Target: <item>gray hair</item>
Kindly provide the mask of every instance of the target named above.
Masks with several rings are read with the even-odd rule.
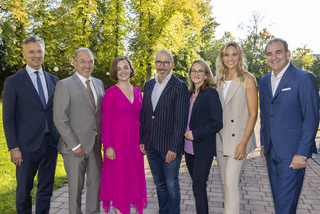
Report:
[[[174,62],[172,53],[168,50],[161,50],[157,52],[155,56],[157,56],[159,54],[164,53],[170,56],[172,62]]]
[[[77,56],[79,52],[84,51],[86,51],[90,53],[93,59],[94,59],[94,56],[92,51],[88,48],[82,47],[83,48],[79,48],[76,52],[74,57],[74,61],[78,60],[77,59]]]
[[[31,36],[29,37],[24,40],[23,41],[23,47],[27,44],[32,42],[34,43],[38,42],[42,45],[44,50],[45,50],[45,45],[44,41],[40,38],[35,36]]]
[[[286,52],[290,51],[289,50],[288,47],[288,43],[284,40],[280,38],[276,38],[269,40],[265,47],[265,54],[267,53],[267,49],[270,44],[274,42],[281,42],[284,46],[285,53]]]

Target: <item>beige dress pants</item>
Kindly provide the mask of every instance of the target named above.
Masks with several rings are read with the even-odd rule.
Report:
[[[236,160],[231,156],[225,156],[224,157],[223,152],[217,151],[217,160],[221,176],[223,186],[224,198],[224,214],[239,214],[240,210],[240,206],[239,185],[239,179],[240,173],[245,161],[245,158],[241,160]]]

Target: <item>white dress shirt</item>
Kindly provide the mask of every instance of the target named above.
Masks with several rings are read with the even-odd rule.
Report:
[[[274,71],[272,71],[271,75],[271,79],[272,95],[274,96],[278,86],[280,82],[282,77],[289,66],[290,64],[289,62],[286,67],[276,76],[274,75]]]
[[[155,79],[156,82],[153,89],[151,97],[152,105],[153,106],[153,110],[155,110],[156,106],[161,95],[163,91],[166,86],[172,75],[172,73],[171,71],[161,83],[159,83],[158,78],[158,74]]]

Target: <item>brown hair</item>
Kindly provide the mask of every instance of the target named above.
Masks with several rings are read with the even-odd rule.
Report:
[[[117,75],[117,66],[118,62],[122,60],[126,60],[128,63],[131,71],[130,76],[131,79],[135,74],[134,68],[133,67],[129,59],[125,56],[119,56],[115,58],[112,63],[110,69],[110,76],[112,79],[117,81],[118,80]]]
[[[195,86],[193,82],[191,80],[191,76],[190,78],[192,68],[195,63],[197,63],[201,65],[204,69],[207,76],[207,77],[204,81],[200,88],[200,91],[204,91],[208,89],[209,88],[216,88],[216,85],[214,81],[213,75],[209,66],[205,61],[201,60],[195,60],[192,64],[189,69],[188,76],[189,90],[192,93],[196,92],[195,91]]]

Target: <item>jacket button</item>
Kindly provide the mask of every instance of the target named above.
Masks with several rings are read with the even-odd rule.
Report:
[[[232,134],[232,137],[236,136],[234,135],[236,134]]]
[[[232,124],[234,121],[235,120],[231,120]]]
[[[274,104],[274,102],[271,102],[271,104]]]
[[[152,119],[156,118],[154,117],[156,116],[152,116]]]
[[[271,117],[273,117],[272,113],[270,116]]]

